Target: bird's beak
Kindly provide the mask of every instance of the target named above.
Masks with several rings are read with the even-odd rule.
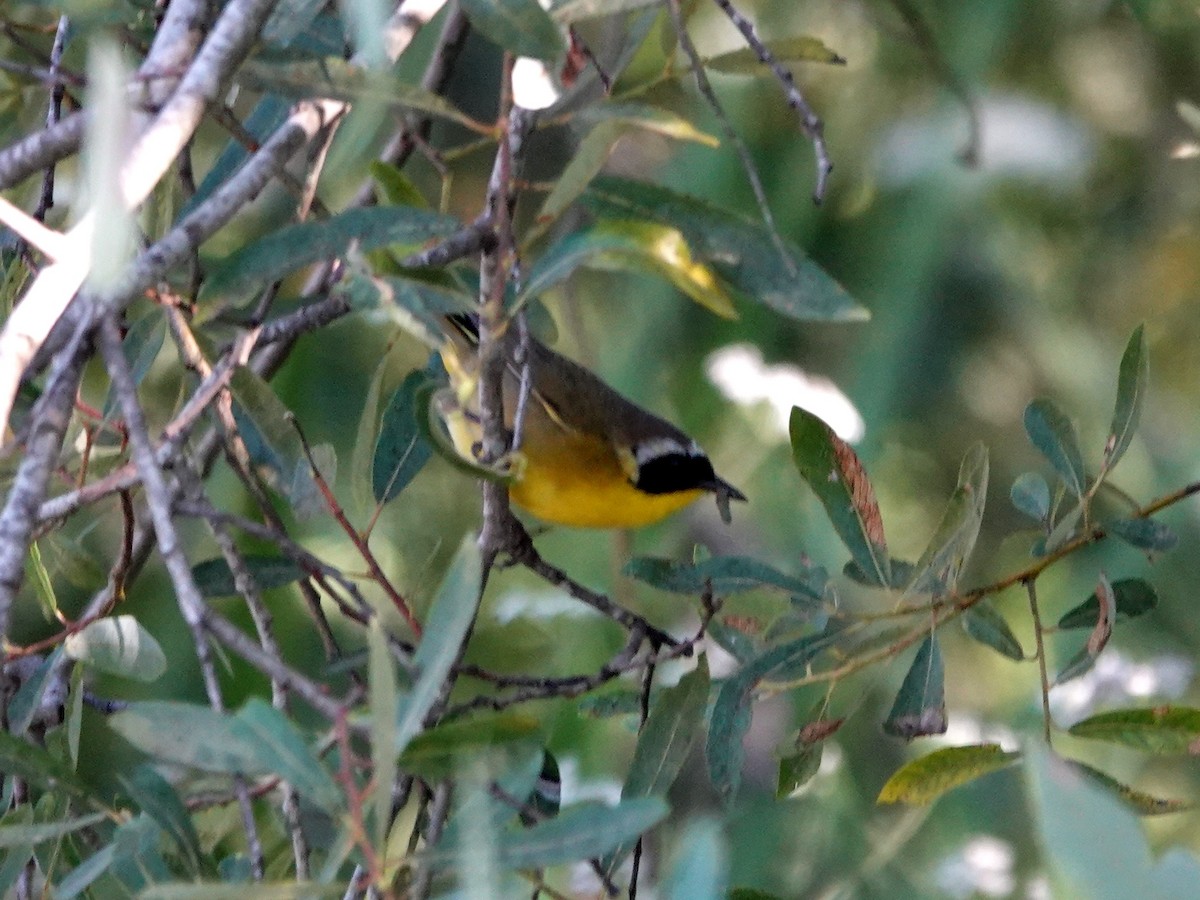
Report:
[[[727,525],[731,523],[730,501],[735,500],[744,502],[748,500],[744,494],[727,482],[719,478],[714,479],[701,485],[705,489],[714,493],[720,516],[723,522]]]

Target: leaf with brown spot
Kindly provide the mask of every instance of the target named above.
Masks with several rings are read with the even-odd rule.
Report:
[[[1095,625],[1087,641],[1087,650],[1090,655],[1095,657],[1103,650],[1112,634],[1113,624],[1116,618],[1117,600],[1114,590],[1106,576],[1101,572],[1096,591],[1096,596],[1099,602],[1099,614]]]
[[[793,458],[800,474],[817,496],[838,535],[850,552],[853,559],[872,582],[881,586],[891,586],[891,571],[882,519],[873,489],[863,466],[851,447],[841,439],[820,418],[795,406],[792,411],[789,427]]]

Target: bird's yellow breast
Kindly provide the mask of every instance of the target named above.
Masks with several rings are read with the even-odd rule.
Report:
[[[513,469],[517,479],[509,488],[512,501],[544,521],[574,527],[609,528],[636,528],[658,521],[697,499],[704,492],[699,489],[652,495],[635,487],[614,448],[597,437],[577,431],[566,431],[543,415],[534,413],[526,420],[520,452],[521,460]],[[452,441],[459,453],[468,459],[474,459],[474,448],[480,437],[478,425],[460,413],[445,416]]]
[[[636,528],[655,522],[691,503],[704,492],[698,489],[662,494],[645,493],[633,485],[611,447],[587,435],[561,435],[554,441],[526,441],[521,449],[525,458],[522,477],[510,487],[510,497],[514,502],[543,520],[569,526],[603,528]]]

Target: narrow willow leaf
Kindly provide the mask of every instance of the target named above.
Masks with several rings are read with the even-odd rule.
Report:
[[[74,667],[70,677],[65,726],[67,750],[67,757],[73,770],[78,767],[84,693],[84,679],[85,671],[83,667]]]
[[[1025,472],[1015,479],[1010,490],[1010,500],[1015,508],[1039,522],[1045,522],[1049,517],[1051,497],[1049,486],[1044,478],[1039,473]]]
[[[520,756],[526,746],[537,743],[541,727],[540,720],[525,713],[505,712],[484,715],[440,724],[420,733],[410,741],[399,761],[403,770],[435,781],[453,776],[456,762],[473,755],[485,754],[498,757],[510,747],[513,752],[508,756]],[[637,711],[636,694],[631,712]]]
[[[478,608],[482,579],[482,563],[480,553],[473,536],[468,535],[463,541],[437,593],[427,615],[423,635],[414,656],[414,664],[418,674],[411,691],[399,701],[394,752],[400,754],[421,729],[426,715],[436,701],[444,686],[444,681],[455,662]]]
[[[1106,522],[1104,526],[1106,532],[1137,548],[1150,552],[1165,552],[1174,548],[1178,542],[1178,538],[1174,531],[1164,524],[1150,518],[1138,518],[1134,519],[1119,519]]]
[[[845,65],[847,60],[829,48],[817,36],[803,35],[784,39],[766,42],[766,46],[774,58],[784,64],[796,62],[813,62],[834,65]],[[770,74],[770,70],[763,64],[754,49],[747,47],[706,59],[705,68],[727,74],[746,75]]]
[[[851,447],[817,416],[795,406],[791,412],[789,431],[794,462],[801,475],[820,500],[833,527],[861,569],[875,579],[875,583],[884,586],[891,585],[890,561],[879,508],[865,469]]]
[[[248,555],[243,557],[243,563],[253,577],[258,588],[263,591],[285,586],[306,577],[305,571],[294,561],[285,557],[273,556]],[[236,596],[238,592],[231,569],[223,558],[214,558],[197,564],[192,570],[193,577],[202,595],[209,598]]]
[[[19,688],[9,702],[7,711],[9,731],[15,735],[22,735],[28,730],[40,712],[44,713],[43,707],[51,707],[61,703],[61,693],[55,690],[47,703],[47,694],[54,687],[55,681],[63,677],[60,665],[62,650],[58,648],[38,663],[37,667],[22,680]]]
[[[653,796],[665,796],[678,775],[695,740],[699,737],[707,708],[710,682],[706,657],[701,656],[697,668],[682,678],[677,685],[663,690],[658,696],[642,729],[621,794],[622,800]],[[632,842],[619,845],[600,862],[601,870],[611,878],[634,846]]]
[[[1140,579],[1124,579],[1110,583],[1115,599],[1115,622],[1138,617],[1156,608],[1158,601],[1156,592],[1150,584]],[[1090,627],[1097,622],[1100,612],[1100,605],[1098,595],[1093,593],[1086,601],[1063,615],[1058,623],[1059,629],[1070,629]]]
[[[1194,808],[1195,803],[1177,799],[1160,798],[1135,789],[1090,766],[1077,761],[1068,760],[1072,767],[1093,781],[1112,792],[1137,814],[1145,816],[1168,814]]]
[[[461,0],[462,9],[476,29],[499,47],[516,55],[554,61],[565,48],[561,30],[536,0]]]
[[[614,121],[602,121],[590,130],[580,141],[574,153],[543,202],[537,217],[539,223],[546,224],[556,219],[581,195],[593,178],[602,171],[616,143],[628,131],[622,122]]]
[[[377,616],[372,618],[368,631],[368,704],[370,719],[371,747],[373,781],[371,805],[375,826],[375,848],[385,848],[390,819],[394,783],[397,771],[396,731],[399,696],[395,666],[387,637]]]
[[[280,64],[251,59],[238,68],[237,81],[247,87],[292,98],[305,98],[313,96],[315,91],[324,97],[349,101],[368,101],[380,107],[400,111],[414,111],[453,121],[473,131],[486,131],[486,127],[472,119],[440,95],[405,81],[393,74],[376,70],[368,71],[350,61],[328,54],[320,59]]]
[[[432,455],[432,449],[424,439],[418,420],[425,412],[418,402],[418,393],[430,381],[425,372],[418,370],[409,374],[393,394],[383,414],[372,463],[372,492],[377,503],[386,503],[397,497],[426,464]]]
[[[145,682],[155,682],[167,669],[167,660],[158,642],[133,616],[121,615],[93,621],[79,631],[68,636],[64,644],[67,655],[100,671]]]
[[[376,506],[373,497],[372,474],[374,448],[378,432],[379,406],[384,381],[387,376],[390,361],[386,354],[376,366],[364,400],[352,450],[351,463],[352,494],[358,509],[365,515],[370,515]]]
[[[31,541],[29,549],[29,555],[26,561],[26,570],[28,581],[32,583],[42,613],[48,622],[57,621],[58,604],[51,577],[43,562],[38,541]]]
[[[1155,754],[1181,754],[1200,755],[1200,709],[1174,706],[1116,710],[1098,714],[1075,724],[1068,730],[1074,736],[1119,744]]]
[[[931,634],[922,644],[904,680],[891,710],[883,725],[884,731],[907,740],[922,736],[945,733],[947,727],[944,692],[944,674],[942,661],[936,636]]]
[[[151,764],[138,765],[128,776],[119,776],[122,784],[138,807],[155,821],[165,834],[169,835],[181,852],[191,874],[199,874],[204,865],[204,858],[197,831],[190,812],[180,799],[174,788],[157,771]]]
[[[0,823],[0,847],[5,849],[41,843],[46,841],[55,840],[108,819],[108,813],[101,812],[55,822],[16,824],[10,825]]]
[[[744,665],[738,672],[721,683],[712,707],[705,750],[712,785],[720,797],[727,802],[732,800],[740,783],[741,766],[744,755],[742,740],[749,726],[751,717],[751,694],[760,681],[778,671],[803,667],[837,640],[838,632],[828,630],[821,633],[802,637],[768,649]]]
[[[92,790],[68,765],[41,747],[36,746],[23,738],[0,728],[0,771],[7,776],[18,777],[37,787],[86,802],[95,807],[104,807]]]
[[[240,725],[232,716],[216,712],[206,706],[170,701],[140,701],[109,717],[108,721],[112,728],[133,745],[149,755],[159,759],[215,773],[257,775],[269,774],[270,770],[264,763],[258,740],[253,732]]]
[[[1030,403],[1025,410],[1024,421],[1027,433],[1034,446],[1046,457],[1074,496],[1082,497],[1087,480],[1075,428],[1065,414],[1049,399],[1039,399]]]
[[[962,626],[966,634],[1008,658],[1019,662],[1025,659],[1023,648],[1003,617],[989,604],[985,601],[974,605],[963,614]]]
[[[759,302],[783,314],[802,320],[842,321],[866,319],[867,311],[853,300],[839,284],[792,243],[776,238],[762,225],[698,199],[652,184],[605,176],[596,179],[580,200],[596,215],[603,218],[649,221],[679,229],[697,260],[710,264],[721,277],[749,302]]]
[[[1034,550],[1034,555],[1043,555],[1053,552],[1074,538],[1077,533],[1078,526],[1082,518],[1086,501],[1080,498],[1066,513],[1061,516],[1049,534],[1039,544],[1035,543]]]
[[[683,232],[672,226],[650,221],[606,219],[586,230],[572,232],[551,248],[538,260],[521,295],[521,301],[538,296],[550,287],[564,280],[582,266],[657,275],[665,278],[691,299],[718,315],[732,320],[737,317],[736,310],[721,280],[708,262],[695,256]]]
[[[290,481],[283,491],[289,499],[293,512],[300,521],[311,521],[329,509],[328,502],[314,474],[314,468],[327,486],[336,484],[337,456],[335,448],[329,443],[319,443],[310,448],[310,458],[295,461]]]
[[[400,168],[382,160],[373,160],[369,166],[370,174],[382,192],[385,199],[389,205],[418,208],[428,208],[429,204],[419,189]]]
[[[915,805],[927,805],[946,792],[988,774],[1014,765],[1021,758],[1019,753],[1005,751],[997,744],[981,744],[940,749],[912,761],[893,774],[883,787],[877,799],[877,803],[903,803]]]
[[[342,812],[343,794],[304,737],[282,712],[260,698],[251,698],[233,717],[251,735],[256,743],[264,766],[287,781],[304,798],[334,817]]]
[[[26,844],[22,846],[10,848],[6,853],[0,855],[0,896],[9,897],[13,887],[26,869],[26,865],[33,856],[34,844]],[[4,826],[30,825],[33,821],[33,808],[27,804],[9,810],[4,817]],[[4,808],[8,808],[10,796],[0,797],[4,802]]]
[[[947,504],[941,520],[925,551],[916,566],[916,572],[908,589],[915,592],[940,593],[953,590],[974,548],[982,522],[989,476],[989,463],[987,448],[978,442],[968,450],[961,464],[957,487]]]
[[[292,422],[292,413],[266,381],[248,368],[240,365],[230,379],[230,387],[234,402],[234,415],[252,461],[258,465],[267,467],[273,475],[276,489],[285,492],[291,487],[291,481],[298,466],[307,462],[299,436]]]
[[[461,227],[457,220],[425,209],[385,206],[353,209],[323,220],[315,220],[284,227],[246,245],[226,258],[213,269],[201,292],[201,298],[248,293],[313,263],[343,257],[353,246],[365,251],[396,245],[414,247],[439,238],[447,237]]]
[[[663,591],[686,594],[699,594],[709,586],[715,595],[722,596],[758,589],[774,589],[800,595],[819,601],[823,599],[827,580],[825,571],[815,567],[802,576],[788,575],[766,564],[748,557],[724,556],[714,557],[693,564],[652,557],[636,557],[625,565],[623,574]]]
[[[1143,326],[1139,324],[1130,337],[1120,363],[1117,394],[1113,419],[1104,455],[1104,467],[1106,471],[1112,469],[1125,453],[1139,424],[1148,383],[1149,371],[1147,346]]]
[[[689,823],[680,837],[673,858],[661,884],[661,893],[665,900],[723,900],[727,897],[730,863],[730,855],[720,821],[713,817],[705,817]]]

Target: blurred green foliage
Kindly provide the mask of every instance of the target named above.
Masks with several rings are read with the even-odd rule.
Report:
[[[736,322],[717,318],[660,277],[628,271],[581,271],[540,298],[557,324],[558,348],[696,437],[723,475],[751,498],[726,529],[709,503],[629,536],[550,529],[536,536],[542,555],[656,622],[692,627],[694,603],[618,575],[631,555],[691,561],[697,543],[718,554],[745,554],[790,574],[818,565],[839,574],[849,555],[796,470],[785,427],[765,404],[737,405],[706,376],[705,359],[724,346],[747,341],[771,364],[797,365],[842,387],[867,426],[856,451],[871,479],[893,557],[917,561],[958,484],[960,459],[977,440],[987,446],[990,475],[975,551],[958,583],[965,588],[1009,575],[1029,562],[1030,520],[1009,502],[1009,488],[1023,472],[1054,473],[1025,435],[1026,404],[1046,396],[1075,423],[1086,467],[1098,469],[1112,412],[1122,351],[1133,328],[1143,323],[1151,375],[1140,424],[1114,480],[1141,503],[1196,480],[1200,422],[1200,132],[1179,105],[1200,102],[1200,25],[1187,2],[764,2],[743,4],[767,39],[815,35],[847,64],[796,63],[797,81],[822,119],[835,168],[824,204],[812,204],[813,152],[771,78],[711,73],[716,91],[756,163],[780,231],[872,314],[865,322],[803,322],[735,296]],[[669,795],[674,819],[649,842],[649,867],[688,866],[689,842],[715,840],[701,815],[719,814],[728,844],[728,883],[780,896],[1003,896],[1040,890],[1047,870],[1035,827],[1062,789],[1040,759],[1030,764],[1037,802],[1028,803],[1017,767],[969,783],[925,809],[875,805],[882,786],[906,761],[938,745],[926,737],[910,746],[880,731],[912,655],[850,675],[827,697],[818,684],[756,704],[740,763],[741,787],[727,811],[716,795],[697,743]],[[1158,606],[1120,628],[1084,687],[1057,687],[1050,700],[1063,725],[1105,705],[1200,704],[1191,676],[1200,645],[1195,605],[1200,521],[1187,501],[1162,512],[1180,547],[1160,557],[1111,540],[1062,560],[1038,582],[1044,618],[1052,623],[1096,592],[1097,573],[1154,584]],[[333,489],[363,526],[373,510],[351,505],[354,443],[373,378],[388,398],[409,372],[426,366],[427,350],[379,315],[354,315],[301,340],[271,386],[314,444],[330,443],[342,462]],[[466,659],[490,670],[547,676],[596,671],[620,646],[620,630],[567,602],[545,602],[552,590],[526,573],[494,574]],[[371,546],[422,619],[463,535],[478,525],[478,493],[470,479],[436,456],[379,516]],[[938,634],[951,744],[1036,740],[1042,718],[1037,665],[1004,657],[949,627]],[[628,128],[613,145],[608,172],[655,182],[758,220],[745,173],[731,149]],[[572,798],[615,793],[635,757],[635,716],[590,717],[574,699],[531,703]],[[152,566],[121,607],[162,643],[171,667],[153,686],[99,676],[93,689],[103,696],[203,699],[192,648],[162,572]],[[437,118],[427,142],[444,151],[435,161],[416,155],[404,174],[431,207],[469,222],[478,213],[494,147],[457,122]],[[52,534],[39,544],[62,609],[71,616],[115,554],[120,530],[106,518]],[[383,99],[358,103],[335,138],[317,196],[336,211],[357,191],[394,120]],[[1191,763],[1057,734],[1055,747],[1157,797],[1200,796],[1200,772]],[[663,13],[612,96],[667,107],[709,135],[722,130],[686,77],[660,78],[670,21]],[[824,742],[821,770],[793,797],[776,802],[777,760],[800,750],[789,738],[815,705],[847,722]],[[486,122],[496,113],[498,49],[472,33],[447,95],[467,115]],[[114,30],[136,47],[152,25],[149,3],[69,3],[79,31],[62,64],[81,73],[86,36]],[[535,134],[525,175],[534,188],[518,210],[519,230],[530,231],[545,189],[572,155],[583,130],[573,121]],[[275,187],[205,247],[206,262],[221,260],[289,219],[289,197]],[[269,595],[285,659],[320,672],[320,648],[298,593],[284,586]],[[17,70],[0,75],[0,145],[41,127],[45,89]],[[0,59],[31,61],[25,45],[47,47],[56,9],[18,2],[1,11]],[[293,537],[326,560],[351,570],[362,563],[326,515],[291,523]],[[86,710],[84,772],[103,781],[130,753]],[[700,4],[689,23],[703,57],[738,49],[740,38],[716,8]],[[144,398],[159,425],[181,389],[179,368],[163,354],[145,370]],[[1200,849],[1197,813],[1187,811],[1145,821],[1151,847]],[[231,707],[268,690],[262,676],[234,659],[221,671]],[[1015,587],[994,599],[1027,654],[1034,643],[1024,592]],[[10,640],[21,645],[50,634],[29,584]],[[210,121],[195,141],[194,166],[200,178],[227,145],[227,135]],[[722,614],[765,620],[778,600],[761,590],[731,597]],[[832,576],[848,610],[881,612],[882,596],[836,573]],[[426,29],[397,69],[409,84],[422,72],[437,29]],[[574,221],[570,215],[524,249],[527,273]],[[250,510],[233,477],[217,473],[212,494],[228,508]],[[1001,875],[980,882],[969,851],[987,837]],[[1052,672],[1078,651],[1079,638],[1053,632],[1047,639]],[[584,37],[603,54],[626,21],[585,24]],[[62,166],[53,226],[69,221],[74,171]],[[196,525],[185,530],[194,563],[217,555]],[[102,408],[107,384],[98,370],[85,383],[84,399]],[[37,178],[7,193],[16,205],[36,205]],[[901,9],[918,7],[929,31],[916,36]],[[961,161],[978,117],[977,164]],[[360,630],[337,627],[351,649],[366,646]],[[240,606],[212,601],[238,623],[248,622]],[[238,116],[250,116],[249,91],[231,101]],[[297,296],[300,276],[285,280],[280,297]],[[142,227],[157,238],[163,221],[147,214]]]

